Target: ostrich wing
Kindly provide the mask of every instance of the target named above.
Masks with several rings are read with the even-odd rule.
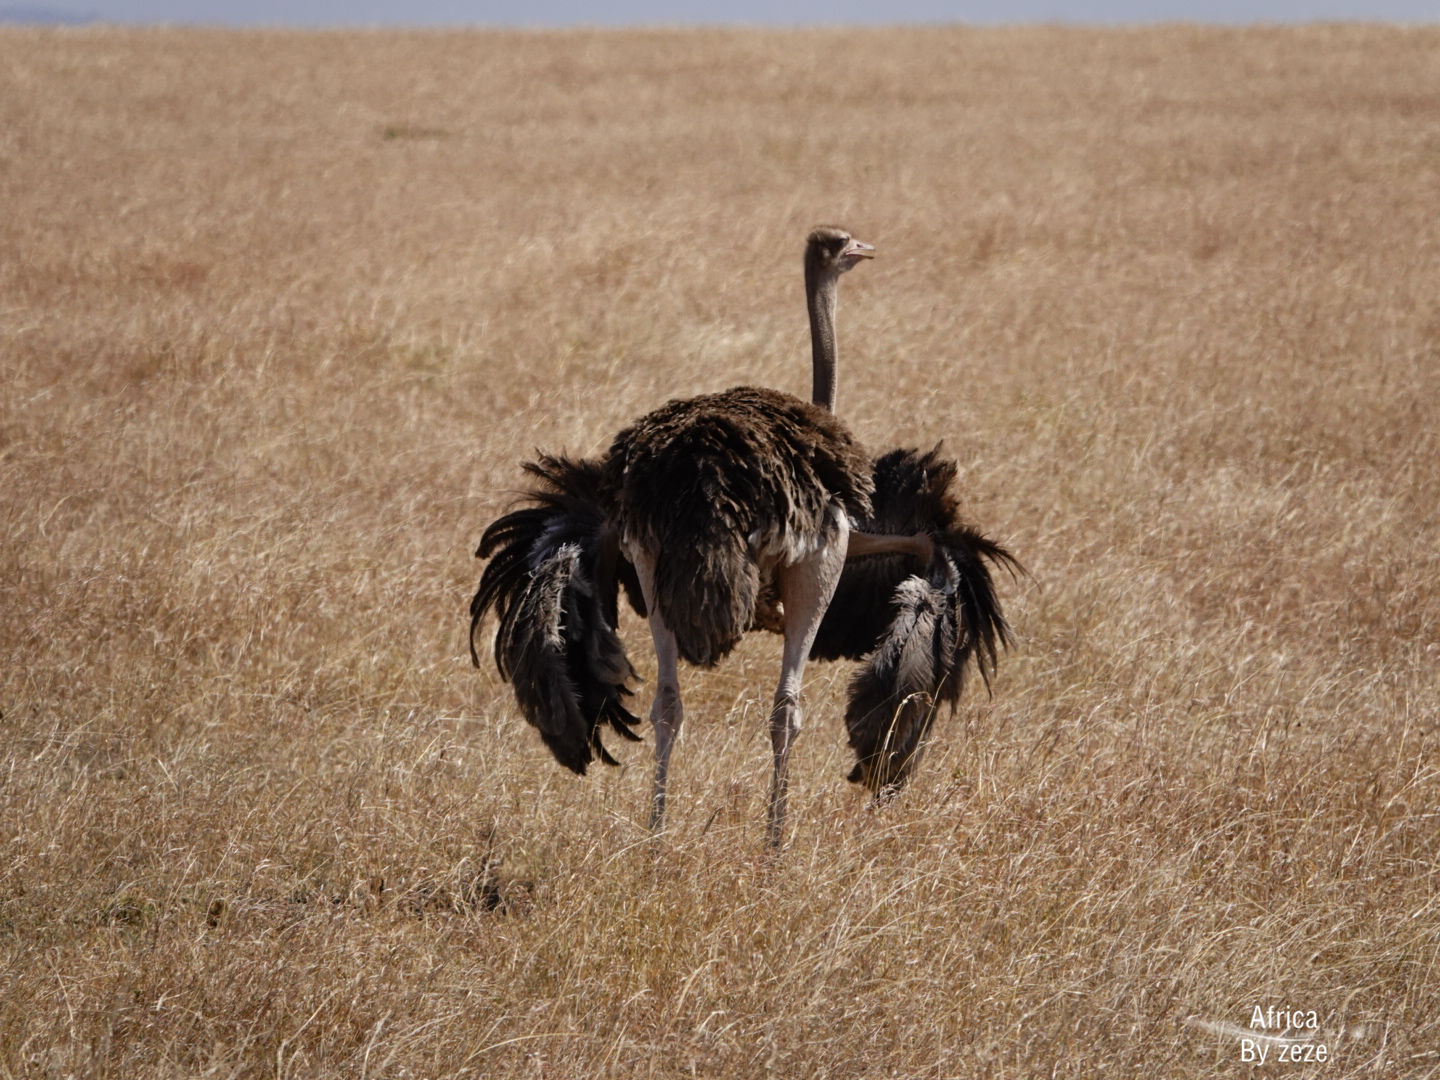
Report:
[[[971,659],[987,684],[1000,647],[1011,639],[994,586],[989,564],[1016,570],[1019,564],[1006,550],[962,522],[954,486],[958,467],[937,448],[925,453],[900,448],[874,461],[873,514],[856,526],[868,532],[892,535],[929,534],[936,550],[928,568],[902,554],[870,557],[848,561],[811,653],[813,658],[864,660],[850,684],[845,722],[859,762],[849,777],[876,791],[902,784],[913,767],[939,702],[958,703]]]
[[[639,611],[640,590],[633,566],[621,556],[607,517],[607,504],[600,463],[544,456],[524,467],[541,485],[525,493],[532,503],[500,518],[486,530],[476,556],[489,559],[471,606],[470,648],[473,663],[479,664],[474,639],[486,612],[493,609],[500,620],[493,649],[499,674],[511,683],[521,710],[560,763],[581,775],[596,755],[607,764],[616,764],[599,737],[605,723],[631,741],[640,738],[629,729],[639,721],[623,705],[635,674],[615,629],[620,585]]]

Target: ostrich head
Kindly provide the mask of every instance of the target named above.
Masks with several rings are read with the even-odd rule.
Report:
[[[817,284],[825,278],[834,278],[850,269],[862,260],[874,257],[874,247],[853,238],[846,230],[832,226],[816,226],[807,239],[805,262],[807,281],[814,279]]]
[[[863,260],[874,257],[874,248],[853,238],[847,231],[833,226],[819,226],[812,230],[807,240],[804,266],[808,308],[811,327],[813,388],[812,401],[833,412],[835,408],[838,359],[835,332],[835,301],[839,276]]]

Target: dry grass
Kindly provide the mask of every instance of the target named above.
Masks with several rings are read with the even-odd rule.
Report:
[[[1440,814],[1440,216],[1440,31],[1350,28],[495,34],[0,31],[0,1077],[945,1077],[1250,1075],[1237,1039],[1194,1020],[1246,1026],[1255,1005],[1316,1010],[1330,1060],[1285,1075],[1424,1076],[1440,1072]],[[672,831],[655,843],[643,832],[649,749],[582,781],[554,767],[493,674],[470,670],[463,641],[475,543],[535,446],[595,453],[619,425],[668,398],[747,381],[808,391],[798,251],[805,227],[823,219],[846,223],[882,253],[844,283],[840,409],[869,446],[946,444],[966,465],[971,515],[1022,556],[1035,576],[1004,591],[1019,639],[994,688],[945,724],[913,788],[878,811],[844,781],[843,668],[812,667],[786,856],[770,864],[760,846],[769,749],[762,728],[779,645],[757,638],[717,672],[685,674],[690,724],[677,754]]]

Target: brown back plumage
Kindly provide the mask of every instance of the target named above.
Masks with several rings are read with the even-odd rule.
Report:
[[[752,622],[759,585],[757,558],[766,551],[797,550],[813,544],[830,531],[829,507],[837,501],[851,517],[868,517],[872,485],[870,460],[843,424],[825,409],[780,392],[762,388],[742,387],[669,403],[618,434],[606,461],[606,484],[614,493],[621,536],[642,546],[655,557],[655,602],[687,661],[708,667],[726,656]]]

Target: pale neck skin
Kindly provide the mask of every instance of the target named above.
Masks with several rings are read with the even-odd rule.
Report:
[[[838,354],[835,330],[835,316],[838,273],[812,273],[807,265],[807,304],[811,328],[813,379],[812,402],[834,413],[836,404]]]

